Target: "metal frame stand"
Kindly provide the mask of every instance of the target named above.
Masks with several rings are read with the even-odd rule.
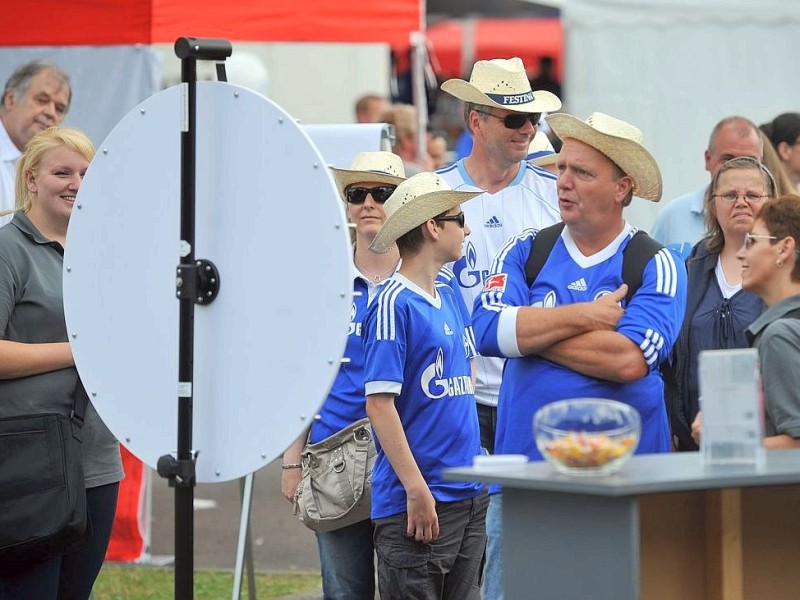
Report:
[[[182,80],[185,92],[184,118],[181,135],[181,260],[177,268],[176,291],[180,309],[179,326],[179,364],[177,456],[165,455],[159,458],[157,465],[159,475],[169,480],[170,486],[175,488],[175,599],[189,600],[193,599],[194,517],[193,512],[196,452],[192,448],[194,310],[195,304],[208,304],[215,299],[219,286],[219,273],[209,260],[196,260],[194,254],[195,232],[196,116],[196,60],[223,61],[233,53],[228,40],[180,37],[174,44],[175,53],[182,62]]]
[[[234,581],[232,593],[232,600],[239,600],[241,596],[243,569],[247,568],[248,578],[248,600],[256,600],[256,589],[252,547],[252,538],[250,530],[250,517],[255,473],[250,473],[239,480],[242,503],[237,551],[234,575]]]

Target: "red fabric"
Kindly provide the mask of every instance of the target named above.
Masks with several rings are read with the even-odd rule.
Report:
[[[140,505],[143,497],[144,471],[143,464],[124,447],[120,445],[123,467],[125,476],[120,485],[117,508],[111,536],[105,559],[111,561],[132,562],[140,558],[143,550],[144,542],[139,521],[140,511]]]
[[[117,45],[149,42],[152,15],[151,0],[81,0],[77,2],[50,0],[12,0],[4,2],[0,19],[0,45],[11,46],[40,45]]]
[[[5,3],[0,21],[0,45],[16,46],[29,45],[109,45],[139,43],[171,43],[181,36],[225,38],[234,41],[382,42],[393,45],[408,45],[409,32],[419,30],[423,23],[421,0],[385,0],[365,4],[362,0],[304,0],[300,2],[282,2],[259,0],[200,1],[174,0],[84,0],[72,3],[61,0],[25,0]]]
[[[556,72],[560,79],[563,75],[563,29],[559,19],[549,18],[527,19],[477,19],[474,23],[474,61],[519,56],[530,71],[529,77],[535,76],[541,56],[550,56],[554,59]],[[461,20],[447,20],[428,28],[427,36],[437,74],[444,79],[455,77],[468,78],[469,72],[461,73],[462,51],[464,43],[462,31],[463,27]]]

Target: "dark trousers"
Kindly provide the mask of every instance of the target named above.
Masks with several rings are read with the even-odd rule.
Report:
[[[406,535],[407,513],[402,513],[374,521],[375,531],[375,544],[378,560],[378,580],[381,600],[478,600],[480,596],[480,579],[484,550],[486,542],[485,523],[488,497],[485,491],[474,498],[462,501],[435,504],[440,530],[438,539],[428,544],[417,541]]]
[[[87,489],[87,508],[92,528],[91,538],[79,549],[68,554],[54,556],[42,561],[16,564],[14,571],[7,571],[6,567],[0,575],[0,600],[85,600],[89,598],[96,578],[102,566],[112,529],[116,508],[119,482],[103,486]]]
[[[487,450],[488,454],[494,454],[495,437],[497,422],[497,407],[481,404],[476,404],[478,418],[480,431],[481,442],[481,446]]]

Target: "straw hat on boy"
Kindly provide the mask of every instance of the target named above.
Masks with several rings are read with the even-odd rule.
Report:
[[[529,113],[537,113],[554,111],[561,108],[561,100],[550,92],[542,90],[532,91],[522,60],[517,57],[507,59],[497,59],[478,61],[474,64],[469,82],[459,79],[449,79],[440,86],[442,90],[463,101],[485,106],[500,108],[516,112]]]
[[[565,113],[549,115],[546,120],[553,132],[563,141],[572,138],[584,143],[599,151],[611,160],[627,175],[634,179],[633,194],[638,197],[656,202],[660,200],[662,193],[662,177],[658,166],[653,156],[642,145],[643,136],[641,130],[629,123],[600,112],[594,112],[584,121]]]
[[[405,180],[405,172],[402,160],[399,156],[391,152],[383,151],[375,151],[371,152],[361,152],[354,157],[350,169],[331,168],[340,196],[344,200],[344,190],[349,186],[356,183],[369,182],[382,183],[390,185],[397,185]]]
[[[436,173],[424,172],[413,176],[401,183],[383,206],[387,218],[369,248],[376,252],[383,252],[392,246],[398,238],[431,219],[484,192],[463,192],[453,191],[447,183]]]

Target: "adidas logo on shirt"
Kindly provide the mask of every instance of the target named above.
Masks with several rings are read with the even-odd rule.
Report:
[[[581,278],[573,282],[568,285],[568,289],[578,291],[587,291],[588,287],[584,278]]]
[[[489,220],[486,221],[485,226],[487,228],[497,228],[502,227],[502,223],[500,221],[496,216],[492,216]]]
[[[445,335],[449,336],[453,335],[453,332],[447,323],[445,321],[444,326],[444,331]]]

